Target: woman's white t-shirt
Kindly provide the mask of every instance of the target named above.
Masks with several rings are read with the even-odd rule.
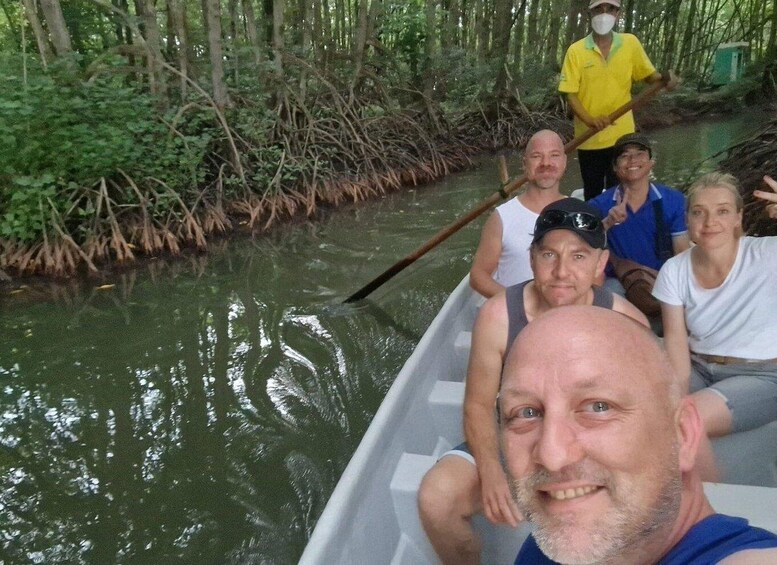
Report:
[[[686,323],[689,333],[689,347],[692,352],[752,359],[768,359],[777,358],[777,237],[741,237],[734,265],[723,283],[715,289],[705,289],[698,285],[692,270],[690,249],[668,260],[660,271],[653,290],[653,295],[659,300],[669,305],[684,306]]]

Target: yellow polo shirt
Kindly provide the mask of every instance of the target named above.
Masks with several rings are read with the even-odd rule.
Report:
[[[592,34],[572,44],[567,50],[564,61],[558,90],[563,93],[576,93],[584,108],[594,117],[608,115],[631,100],[632,83],[645,79],[656,71],[638,39],[633,34],[613,32],[613,41],[607,60],[603,58],[601,52],[594,42]],[[629,112],[581,145],[579,149],[601,149],[613,146],[617,139],[621,136],[635,131],[633,112]],[[588,127],[575,115],[574,128],[576,137],[583,133]]]

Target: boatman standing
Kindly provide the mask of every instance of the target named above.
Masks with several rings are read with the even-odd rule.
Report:
[[[566,94],[574,116],[575,137],[579,136],[590,127],[600,131],[580,146],[578,156],[584,187],[585,201],[595,197],[605,189],[617,183],[612,167],[613,158],[612,149],[615,142],[621,136],[635,131],[635,121],[631,111],[611,123],[607,116],[630,101],[633,82],[643,81],[650,83],[662,80],[662,75],[656,71],[639,40],[632,34],[614,32],[613,28],[620,14],[620,0],[592,0],[589,5],[592,33],[571,45],[566,52],[560,79],[559,91]],[[671,91],[677,84],[677,79],[670,70],[667,77],[667,89]]]
[[[554,131],[542,130],[533,135],[527,144],[523,157],[523,171],[528,180],[525,190],[496,209],[485,223],[470,273],[470,284],[475,291],[488,298],[510,286],[532,278],[528,251],[531,241],[531,232],[540,211],[547,205],[564,197],[560,192],[559,183],[565,172],[567,160],[562,139]]]
[[[464,403],[464,429],[467,442],[444,454],[423,479],[419,492],[419,510],[423,526],[435,550],[445,564],[474,564],[479,562],[480,544],[470,523],[471,516],[482,511],[490,521],[516,526],[522,518],[513,501],[499,454],[498,425],[495,408],[504,358],[511,344],[525,325],[553,308],[572,304],[593,305],[617,311],[645,325],[648,321],[637,309],[623,298],[593,284],[601,276],[608,258],[605,230],[597,209],[573,197],[553,202],[541,212],[534,227],[529,255],[534,279],[510,287],[489,299],[481,308],[473,329]]]

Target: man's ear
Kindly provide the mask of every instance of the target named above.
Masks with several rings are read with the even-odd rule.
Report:
[[[596,273],[599,277],[604,271],[608,262],[609,258],[609,250],[605,248],[601,253],[599,258],[597,262]]]
[[[701,418],[694,402],[689,396],[685,396],[681,401],[676,414],[676,425],[678,437],[679,449],[679,464],[681,471],[685,473],[690,471],[696,466],[696,462],[701,442],[706,434]]]

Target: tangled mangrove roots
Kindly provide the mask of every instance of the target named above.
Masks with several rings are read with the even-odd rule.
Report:
[[[746,233],[756,236],[772,236],[777,235],[777,222],[769,218],[764,210],[766,203],[762,200],[754,198],[752,194],[754,190],[771,190],[762,180],[764,175],[777,176],[777,118],[768,123],[762,131],[752,138],[730,148],[727,157],[720,163],[720,168],[735,175],[740,181],[744,205],[744,213],[743,222]]]
[[[98,274],[103,267],[130,263],[140,256],[179,255],[184,247],[205,250],[211,237],[239,230],[264,230],[296,215],[312,216],[319,206],[364,200],[405,186],[427,183],[472,165],[472,156],[484,151],[523,146],[533,132],[548,127],[569,136],[571,129],[566,118],[550,113],[529,113],[520,101],[500,100],[466,112],[446,115],[420,93],[405,93],[403,105],[388,97],[377,78],[361,81],[359,89],[320,73],[305,62],[290,56],[287,65],[296,65],[302,74],[315,78],[302,89],[299,84],[279,83],[271,109],[235,92],[236,106],[220,109],[202,88],[194,88],[200,99],[183,104],[177,111],[159,117],[168,138],[145,143],[166,143],[181,148],[170,166],[181,169],[151,174],[117,168],[112,175],[95,178],[86,187],[63,179],[54,196],[40,195],[32,210],[41,218],[41,234],[34,239],[0,238],[0,271],[12,275],[43,275],[66,277],[82,271]],[[209,140],[201,154],[188,149],[203,139]]]
[[[79,192],[77,197],[79,208],[72,205],[68,214],[59,213],[53,203],[49,204],[50,221],[44,230],[42,241],[31,244],[0,238],[0,268],[20,274],[41,274],[58,277],[71,276],[83,266],[93,273],[98,273],[98,265],[113,261],[120,264],[133,261],[137,252],[151,257],[166,252],[173,255],[179,254],[182,246],[204,249],[206,245],[206,234],[225,233],[230,224],[222,210],[207,203],[199,203],[197,212],[193,214],[177,194],[151,192],[156,200],[149,200],[149,192],[140,193],[132,179],[125,175],[131,188],[135,189],[141,201],[137,206],[120,205],[115,194],[109,194],[109,185],[113,188],[112,192],[122,193],[121,187],[105,179],[101,179],[98,185],[90,190]],[[75,223],[70,216],[79,209],[94,209],[91,225],[85,226]],[[165,202],[166,217],[154,213],[154,208],[163,200],[173,201],[172,206]],[[79,231],[87,234],[78,241],[70,233]],[[129,199],[123,194],[125,202]]]

